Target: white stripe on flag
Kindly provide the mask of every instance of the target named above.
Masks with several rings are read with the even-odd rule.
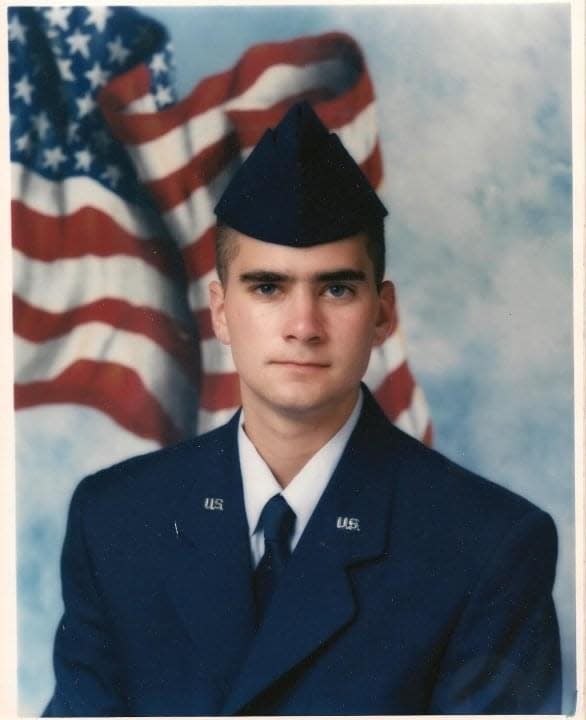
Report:
[[[346,62],[340,58],[336,58],[313,63],[309,63],[302,66],[287,64],[276,64],[271,66],[261,74],[253,84],[245,92],[226,103],[226,110],[252,111],[257,110],[264,110],[287,98],[315,88],[327,88],[337,94],[348,84],[348,67]]]
[[[206,309],[209,305],[209,294],[208,287],[210,282],[218,279],[217,271],[213,269],[198,279],[190,283],[188,287],[188,296],[189,306],[193,312]]]
[[[66,343],[60,338],[39,343],[31,342],[18,336],[14,337],[15,355],[19,361],[15,379],[17,383],[26,383],[52,380],[78,360],[103,361],[129,367],[137,372],[145,386],[157,399],[171,418],[176,418],[179,411],[195,401],[195,390],[172,355],[163,350],[157,343],[142,335],[120,330],[113,332],[111,325],[93,322],[73,328],[68,334]]]
[[[147,93],[129,103],[129,105],[124,108],[123,113],[128,114],[153,113],[157,111],[157,107],[154,96],[150,93]]]
[[[225,345],[215,338],[209,338],[201,342],[201,361],[203,369],[206,374],[236,372],[230,347]]]
[[[213,209],[221,194],[240,163],[238,159],[231,163],[214,178],[210,183],[197,189],[183,202],[164,214],[164,219],[177,243],[182,247],[192,244],[196,238],[200,237],[211,227],[215,225],[216,219]]]
[[[60,313],[105,298],[124,300],[134,306],[154,308],[173,317],[182,308],[179,290],[157,270],[141,260],[134,257],[115,256],[101,257],[88,255],[77,258],[69,258],[47,262],[30,258],[14,248],[13,263],[15,292],[30,304],[52,313]]]
[[[364,380],[369,387],[376,388],[381,384],[389,374],[400,366],[406,359],[404,343],[401,335],[399,331],[395,331],[382,345],[373,349],[371,355],[368,367],[364,377]]]
[[[375,104],[371,103],[358,114],[353,120],[336,131],[345,147],[358,165],[362,163],[370,156],[374,149],[378,138],[376,118],[376,111]]]
[[[156,181],[174,173],[183,167],[186,158],[191,159],[210,146],[222,139],[231,130],[228,118],[222,111],[221,106],[217,106],[190,119],[185,125],[179,126],[152,140],[138,145],[126,145],[138,171],[140,179],[144,182]]]
[[[110,216],[126,231],[139,239],[150,239],[154,235],[143,218],[141,211],[125,201],[118,195],[88,177],[72,177],[62,181],[51,181],[17,163],[11,163],[12,199],[21,201],[33,210],[51,217],[59,217],[72,214],[85,207],[92,207]]]

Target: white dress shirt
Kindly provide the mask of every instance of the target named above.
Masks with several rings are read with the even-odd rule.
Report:
[[[360,414],[363,401],[361,390],[355,407],[347,420],[337,433],[317,452],[308,461],[283,491],[275,477],[246,434],[244,411],[241,412],[238,434],[238,446],[246,515],[250,534],[251,554],[253,566],[257,566],[264,552],[264,535],[259,522],[261,513],[268,500],[276,494],[282,494],[296,516],[294,531],[291,540],[291,551],[296,546],[339,461]]]

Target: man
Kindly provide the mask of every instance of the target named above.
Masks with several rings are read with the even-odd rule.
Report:
[[[559,638],[551,593],[556,561],[556,534],[551,518],[529,502],[462,469],[390,425],[361,381],[372,347],[385,341],[395,305],[392,284],[384,279],[383,206],[336,136],[328,133],[307,103],[293,107],[275,129],[268,131],[231,182],[216,209],[219,224],[217,254],[219,281],[210,285],[212,317],[217,338],[231,347],[241,386],[242,410],[226,426],[183,444],[119,464],[81,482],[72,500],[62,565],[65,612],[55,642],[56,689],[46,715],[424,714],[560,712]]]

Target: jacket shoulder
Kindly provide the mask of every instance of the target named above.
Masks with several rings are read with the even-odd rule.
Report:
[[[427,503],[434,502],[445,512],[463,513],[487,517],[498,515],[502,520],[506,517],[521,517],[527,513],[542,512],[533,502],[514,491],[461,466],[438,451],[427,447],[416,440],[402,433],[403,456],[408,473],[410,490],[414,500],[419,497]]]
[[[380,474],[380,492],[392,494],[395,520],[404,529],[422,527],[422,532],[429,540],[449,536],[476,544],[506,533],[529,517],[536,517],[538,522],[553,528],[553,522],[549,516],[528,499],[507,488],[466,469],[437,451],[428,447],[395,426],[386,417],[371,395],[366,401],[358,444],[360,457]]]
[[[468,557],[468,568],[488,563],[499,547],[512,544],[533,553],[539,548],[544,558],[551,558],[554,565],[557,551],[557,532],[551,516],[525,497],[462,467],[435,450],[429,448],[393,427],[394,446],[399,449],[401,459],[393,489],[394,527],[399,538],[407,538],[410,543],[425,549],[427,555],[434,556],[437,563],[450,556]]]
[[[229,423],[207,433],[155,451],[132,457],[98,471],[82,479],[74,491],[71,503],[72,507],[89,507],[93,517],[98,517],[101,511],[122,516],[127,508],[138,514],[144,512],[163,513],[166,507],[176,507],[199,478],[205,477],[220,455],[236,450],[236,425],[234,417]]]

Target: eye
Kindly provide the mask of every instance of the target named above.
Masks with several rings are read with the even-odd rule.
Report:
[[[344,298],[349,297],[354,294],[354,289],[347,285],[341,284],[332,284],[327,287],[325,293],[334,298]]]
[[[261,295],[265,297],[269,297],[275,294],[278,290],[278,286],[274,283],[264,283],[253,286],[254,293]]]

